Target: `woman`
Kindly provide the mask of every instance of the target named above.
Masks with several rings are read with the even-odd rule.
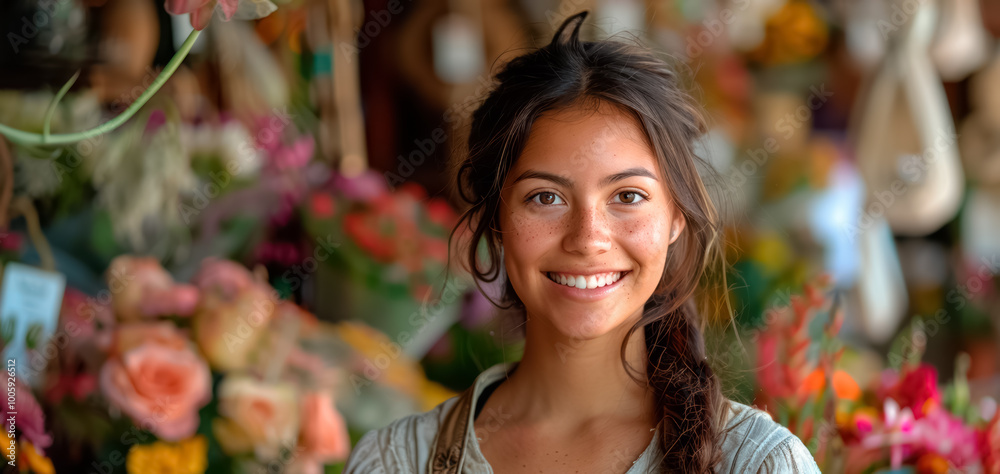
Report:
[[[498,84],[473,116],[468,151],[457,172],[459,189],[471,206],[459,224],[471,226],[472,242],[486,241],[489,259],[484,262],[473,245],[464,256],[478,282],[505,277],[504,303],[525,313],[525,348],[521,362],[486,369],[467,392],[423,414],[407,417],[361,438],[347,464],[346,473],[397,472],[819,472],[804,444],[763,412],[725,399],[707,360],[693,293],[710,260],[720,263],[717,216],[696,168],[691,144],[705,126],[667,66],[639,47],[612,42],[583,43],[577,36],[586,11],[567,19],[548,46],[513,60],[497,75]]]

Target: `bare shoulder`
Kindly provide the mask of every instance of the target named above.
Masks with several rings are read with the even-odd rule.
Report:
[[[723,460],[716,472],[816,473],[820,472],[810,452],[802,442],[786,428],[773,420],[767,412],[730,400],[730,414],[725,429],[725,437],[722,444]]]
[[[363,473],[398,473],[421,472],[426,464],[436,435],[449,409],[457,402],[457,398],[452,398],[440,404],[430,411],[403,417],[382,428],[370,431],[361,438],[353,449],[345,466],[344,474]]]

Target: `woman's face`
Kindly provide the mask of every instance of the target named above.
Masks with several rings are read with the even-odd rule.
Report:
[[[506,270],[512,285],[531,316],[567,337],[586,340],[602,336],[626,324],[630,326],[641,316],[643,305],[657,286],[662,275],[669,246],[683,230],[684,219],[673,205],[656,158],[634,119],[605,104],[596,110],[573,107],[545,114],[535,121],[523,153],[507,176],[501,195],[500,223]],[[672,226],[677,234],[671,238]]]

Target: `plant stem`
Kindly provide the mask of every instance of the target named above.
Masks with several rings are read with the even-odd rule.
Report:
[[[23,145],[64,145],[79,142],[114,130],[133,116],[163,85],[173,74],[187,55],[200,34],[202,30],[193,30],[185,41],[150,86],[124,111],[107,122],[89,130],[73,133],[49,135],[22,131],[0,124],[0,134],[4,135],[12,142]],[[46,116],[50,118],[51,113],[54,109],[55,102]],[[45,128],[47,129],[48,120],[45,121]],[[56,102],[61,98],[57,95]],[[63,89],[69,89],[65,85]]]
[[[43,122],[43,127],[42,142],[45,143],[50,135],[50,130],[51,120],[58,104],[78,78],[81,71],[77,71],[57,93],[46,111]]]

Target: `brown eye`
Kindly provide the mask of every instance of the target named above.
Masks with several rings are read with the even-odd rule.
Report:
[[[636,204],[640,202],[646,198],[642,195],[633,191],[624,191],[617,194],[616,202],[627,204]]]
[[[538,199],[541,204],[549,205],[554,203],[557,197],[552,193],[547,192],[543,192],[538,194]]]

